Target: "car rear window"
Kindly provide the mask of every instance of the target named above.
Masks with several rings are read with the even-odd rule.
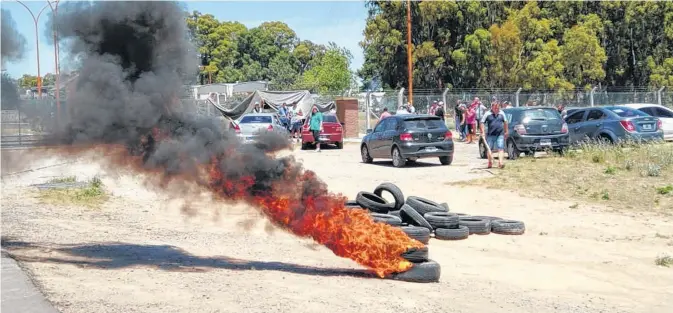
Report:
[[[324,115],[323,118],[323,122],[333,123],[337,123],[337,117],[334,115]]]
[[[560,120],[561,117],[557,110],[553,109],[534,109],[532,110],[525,110],[523,116],[524,119],[531,120]]]
[[[253,115],[251,116],[245,116],[241,119],[239,123],[270,123],[273,121],[272,120],[271,116],[257,116]]]
[[[649,116],[649,115],[641,111],[629,108],[623,107],[614,107],[610,108],[606,108],[610,111],[616,114],[621,117],[630,117],[645,116]]]
[[[437,118],[421,118],[417,119],[410,119],[404,120],[404,127],[407,129],[431,129],[445,127],[444,123],[441,119]]]

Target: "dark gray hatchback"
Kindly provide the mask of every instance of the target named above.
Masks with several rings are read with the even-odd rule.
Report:
[[[421,158],[438,157],[442,165],[450,165],[453,159],[454,145],[451,132],[446,126],[443,120],[436,116],[407,114],[390,116],[378,122],[373,130],[368,130],[368,134],[362,139],[361,150],[362,162],[371,163],[374,158],[392,159],[394,167],[404,167],[408,161],[413,162]]]
[[[567,124],[563,121],[561,116],[557,109],[549,107],[517,107],[515,108],[508,108],[503,110],[508,122],[509,136],[505,143],[505,149],[509,159],[516,159],[522,153],[531,154],[537,151],[545,151],[550,150],[562,153],[569,147],[569,137]],[[480,141],[480,154],[482,158],[486,158],[486,149]]]

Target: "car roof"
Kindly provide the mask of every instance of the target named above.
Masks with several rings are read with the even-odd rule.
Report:
[[[530,110],[547,109],[551,109],[556,110],[556,108],[548,106],[537,106],[533,107],[514,107],[502,109],[505,111],[525,111]]]
[[[438,116],[426,114],[403,114],[399,115],[395,115],[391,116],[394,117],[405,120],[412,119],[423,118],[440,119]]]
[[[276,113],[246,113],[242,115],[242,117],[245,116],[273,116],[278,114]]]
[[[632,108],[637,108],[635,109],[646,107],[662,107],[661,105],[648,103],[628,103],[630,104],[626,104],[622,105],[624,106]]]

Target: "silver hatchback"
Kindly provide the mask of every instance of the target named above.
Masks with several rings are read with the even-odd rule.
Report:
[[[284,135],[289,136],[289,132],[282,124],[277,114],[273,113],[247,113],[240,117],[235,126],[235,131],[238,137],[245,142],[249,142],[254,141],[259,134],[264,131],[272,131]]]

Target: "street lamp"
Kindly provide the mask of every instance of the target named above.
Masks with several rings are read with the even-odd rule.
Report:
[[[55,90],[56,106],[57,110],[56,115],[56,121],[59,122],[60,120],[60,115],[61,111],[60,106],[60,72],[59,55],[60,51],[56,26],[56,18],[59,0],[47,1],[52,11],[53,15],[52,19],[53,25],[54,56],[55,68]]]
[[[39,45],[38,24],[39,19],[41,15],[47,7],[50,7],[50,4],[45,5],[39,12],[36,17],[33,13],[22,1],[15,0],[20,4],[29,12],[34,21],[35,31],[36,48],[37,62],[37,78],[38,92],[40,99],[42,96],[42,84],[40,70]]]

